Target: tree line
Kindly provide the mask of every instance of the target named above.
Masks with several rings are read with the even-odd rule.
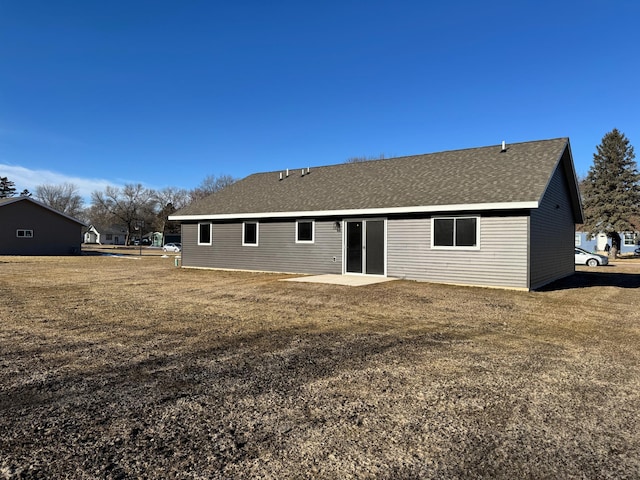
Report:
[[[91,192],[91,204],[86,205],[76,185],[69,183],[58,185],[47,184],[37,185],[33,194],[26,189],[17,195],[15,183],[7,177],[0,177],[0,198],[19,196],[31,197],[48,206],[67,215],[83,221],[88,224],[98,225],[104,227],[121,226],[126,229],[128,244],[130,235],[142,226],[146,232],[155,231],[166,233],[180,233],[180,223],[168,221],[168,215],[235,182],[231,175],[208,175],[198,186],[191,190],[174,187],[168,187],[158,190],[146,188],[141,184],[126,184],[122,187],[107,186],[104,190]]]

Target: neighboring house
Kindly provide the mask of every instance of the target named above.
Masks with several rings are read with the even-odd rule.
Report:
[[[89,244],[114,245],[125,245],[126,237],[126,228],[117,226],[106,227],[98,226],[91,224],[84,233],[83,242]]]
[[[589,233],[578,231],[575,234],[575,246],[579,247],[591,252],[603,252],[607,251],[606,246],[611,247],[612,243],[610,238],[604,233],[598,233],[595,237],[589,238]],[[621,243],[620,254],[634,253],[634,252],[640,245],[640,232],[623,232],[621,235]]]
[[[0,255],[58,255],[79,254],[81,246],[81,234],[84,223],[49,207],[29,197],[11,197],[7,198],[0,198]]]
[[[377,275],[433,282],[513,288],[531,290],[574,273],[574,224],[582,222],[582,210],[568,138],[555,139],[311,168],[254,174],[176,212],[168,219],[182,221],[182,266],[318,274]]]

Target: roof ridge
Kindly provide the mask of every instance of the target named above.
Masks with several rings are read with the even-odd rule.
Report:
[[[323,168],[336,167],[346,165],[354,165],[369,164],[373,163],[412,158],[444,154],[448,154],[460,152],[469,152],[475,150],[484,150],[494,148],[501,148],[501,143],[498,144],[455,149],[421,153],[417,154],[396,156],[387,158],[375,159],[352,162],[344,161],[344,162],[302,167],[286,168],[270,171],[255,172],[244,178],[256,175],[278,174],[287,171],[294,172],[309,168],[311,172],[315,169]],[[523,145],[535,143],[543,143],[563,140],[568,141],[570,137],[556,137],[554,138],[506,143],[507,146]]]

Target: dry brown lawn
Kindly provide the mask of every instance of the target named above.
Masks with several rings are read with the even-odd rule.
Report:
[[[126,257],[0,257],[0,478],[341,478],[640,478],[640,262],[625,260],[603,268],[581,268],[577,275],[541,292],[531,293],[397,281],[362,288],[277,281],[287,275],[174,268],[174,260],[147,253],[139,260],[131,250]]]

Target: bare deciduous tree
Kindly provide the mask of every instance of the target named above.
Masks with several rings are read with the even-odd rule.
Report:
[[[65,183],[60,185],[44,184],[36,186],[35,193],[35,198],[46,205],[67,215],[78,218],[83,215],[84,201],[78,192],[78,188],[73,183]]]
[[[343,163],[356,163],[377,160],[383,160],[389,158],[383,153],[377,156],[362,156],[350,157]]]
[[[114,223],[119,223],[126,226],[127,232],[126,243],[129,243],[129,239],[132,234],[140,222],[143,221],[148,225],[152,225],[155,211],[154,191],[143,187],[141,184],[126,184],[122,189],[110,186],[106,187],[104,191],[94,191],[91,196],[92,198],[92,208],[111,218]]]
[[[234,183],[236,179],[229,175],[221,175],[216,177],[215,175],[208,175],[201,183],[200,185],[189,192],[190,200],[192,202],[198,200],[218,191]]]
[[[154,226],[157,230],[163,234],[163,239],[166,232],[174,233],[178,233],[180,228],[179,222],[169,221],[168,216],[189,203],[190,194],[187,190],[174,187],[167,187],[154,192],[154,199],[156,203],[157,209]]]

